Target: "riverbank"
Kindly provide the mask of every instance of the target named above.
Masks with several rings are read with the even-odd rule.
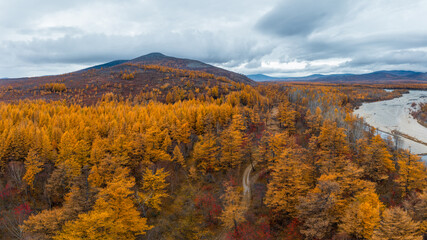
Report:
[[[359,108],[354,111],[354,114],[364,119],[366,123],[390,135],[394,133],[399,133],[398,135],[402,137],[402,148],[411,149],[411,152],[418,154],[427,154],[427,128],[419,123],[417,120],[412,117],[411,112],[417,109],[413,108],[423,102],[427,102],[427,91],[420,91],[412,90],[405,94],[404,93],[401,97],[383,101],[364,103]],[[427,162],[427,158],[424,158]]]

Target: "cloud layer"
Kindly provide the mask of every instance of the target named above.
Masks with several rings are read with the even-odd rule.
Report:
[[[197,59],[246,74],[263,73],[279,76],[296,76],[320,73],[358,73],[379,70],[397,69],[427,71],[427,29],[424,25],[427,20],[427,2],[420,0],[407,1],[399,0],[354,1],[344,0],[266,0],[262,1],[248,0],[225,1],[219,0],[198,1],[194,0],[169,1],[165,0],[130,0],[126,1],[104,0],[85,1],[81,0],[69,1],[40,0],[36,1],[14,0],[15,1],[0,1],[0,77],[15,77],[62,73],[117,59],[129,59],[152,52],[161,52],[168,55]]]

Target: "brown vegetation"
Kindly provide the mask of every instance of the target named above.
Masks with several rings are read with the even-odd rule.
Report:
[[[426,103],[423,103],[419,104],[419,109],[416,111],[412,112],[412,116],[416,119],[417,119],[418,123],[419,123],[424,126],[427,127],[427,105]]]

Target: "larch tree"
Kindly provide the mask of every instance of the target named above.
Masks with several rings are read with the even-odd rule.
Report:
[[[366,156],[362,165],[365,170],[365,174],[367,178],[375,182],[379,182],[386,179],[389,175],[389,173],[395,170],[395,168],[392,160],[392,156],[387,148],[386,142],[382,139],[380,135],[377,135],[372,138],[370,142],[363,151],[365,152]]]
[[[409,151],[405,151],[398,155],[399,177],[397,181],[400,185],[403,193],[406,197],[409,193],[414,190],[424,190],[427,186],[427,169],[425,164],[418,155],[412,155]]]
[[[56,235],[57,231],[61,229],[64,223],[68,220],[64,213],[64,208],[54,208],[52,209],[47,209],[35,215],[31,215],[24,223],[21,227],[23,229],[27,236],[36,239],[40,238],[41,239],[52,239],[52,237]]]
[[[424,233],[424,238],[426,238],[427,236],[427,190],[423,190],[425,192],[421,193],[412,192],[408,198],[403,204],[404,208],[412,218],[415,221],[420,223],[420,232]]]
[[[286,129],[289,133],[294,134],[296,131],[296,120],[298,116],[298,112],[294,110],[289,101],[284,101],[279,104],[278,111],[278,118],[280,125],[281,126]]]
[[[173,160],[177,163],[181,165],[182,167],[186,167],[186,163],[182,153],[178,145],[176,145],[173,152]]]
[[[158,125],[153,125],[145,132],[144,137],[144,155],[146,164],[150,164],[155,163],[159,161],[170,161],[171,157],[167,151],[171,144],[171,140],[169,135],[167,129],[161,130]]]
[[[372,239],[375,240],[422,240],[423,237],[419,230],[419,223],[412,220],[412,219],[406,211],[398,207],[394,207],[396,208],[387,209],[383,212],[382,219],[378,228],[374,232]]]
[[[317,169],[318,175],[323,174],[327,174],[339,172],[343,170],[347,164],[347,161],[349,153],[349,148],[344,129],[343,128],[339,128],[335,122],[325,121],[322,126],[318,137],[314,136],[310,139],[310,153],[314,161],[315,169]]]
[[[320,107],[317,107],[314,114],[309,110],[307,110],[306,117],[306,121],[308,129],[307,128],[306,133],[308,133],[311,135],[317,135],[320,133],[320,129],[322,126],[323,118],[322,113],[322,109],[321,111]]]
[[[100,160],[98,164],[93,166],[88,177],[88,179],[91,185],[98,188],[104,188],[109,182],[113,180],[116,171],[123,171],[123,168],[122,163],[126,161],[125,157],[112,156],[108,154],[101,160]]]
[[[152,227],[147,224],[147,219],[141,217],[134,204],[133,199],[130,197],[133,193],[131,189],[135,186],[133,178],[128,176],[128,169],[123,169],[117,171],[111,182],[108,183],[106,187],[100,191],[92,211],[86,213],[80,214],[76,220],[67,222],[62,229],[53,239],[57,240],[84,239],[135,239],[138,235],[143,235]]]
[[[294,216],[296,212],[295,207],[299,203],[299,198],[305,195],[309,188],[308,184],[304,178],[304,172],[307,168],[301,160],[303,156],[301,149],[286,148],[275,162],[268,167],[271,172],[271,180],[267,186],[267,191],[265,199],[265,203],[276,212],[280,212]]]
[[[44,164],[38,154],[34,149],[31,149],[28,154],[28,155],[25,160],[25,165],[26,171],[24,177],[23,175],[23,180],[32,188],[37,174],[41,172],[43,169],[43,164]]]
[[[30,138],[25,137],[30,133],[26,131],[26,127],[22,124],[18,126],[13,126],[8,133],[6,131],[7,137],[3,140],[6,140],[2,143],[3,147],[3,151],[2,158],[8,161],[19,161],[24,160],[28,153],[30,146]]]
[[[166,187],[169,185],[166,181],[166,177],[170,174],[162,169],[158,169],[154,171],[147,168],[143,174],[143,178],[141,190],[138,194],[139,200],[143,205],[160,211],[163,198],[165,198],[169,196],[167,193]]]
[[[339,192],[339,184],[329,181],[320,181],[315,189],[311,190],[305,197],[301,198],[299,205],[297,206],[298,214],[298,219],[302,222],[301,233],[308,239],[324,239],[330,236],[334,229],[334,226],[338,220],[335,213],[335,209],[338,199],[337,195]]]
[[[64,201],[64,196],[69,192],[72,179],[71,175],[68,173],[70,172],[69,167],[64,163],[62,163],[58,165],[57,166],[52,173],[47,181],[46,186],[46,191],[51,201],[55,204],[60,204]]]
[[[62,135],[60,144],[59,145],[59,152],[57,160],[55,165],[64,164],[69,168],[68,174],[72,177],[78,176],[80,174],[80,170],[84,165],[88,163],[90,155],[90,148],[88,144],[83,140],[78,140],[75,133],[67,131]]]
[[[71,188],[69,193],[66,194],[63,206],[51,209],[47,209],[37,214],[29,216],[29,219],[24,222],[23,228],[29,237],[36,238],[40,237],[43,239],[51,239],[62,227],[65,222],[75,220],[80,213],[84,213],[90,210],[95,201],[95,196],[96,192],[94,188],[90,186],[87,179],[88,169],[84,168],[79,176],[73,179]]]
[[[195,144],[193,152],[193,158],[197,166],[197,168],[206,173],[214,171],[218,171],[220,169],[220,165],[218,159],[218,151],[219,147],[217,146],[217,142],[215,136],[211,133],[206,134],[200,137],[199,141]]]
[[[234,167],[240,164],[243,160],[245,152],[245,146],[243,146],[247,139],[245,135],[244,130],[246,129],[244,125],[242,116],[239,114],[234,114],[231,125],[221,134],[221,157],[220,161],[222,166],[222,168],[226,169]]]
[[[244,215],[248,207],[246,204],[242,203],[242,199],[241,195],[242,189],[236,186],[229,182],[225,182],[225,191],[221,198],[224,208],[219,218],[225,228],[231,229],[233,227],[237,230],[237,225],[245,220]]]
[[[341,220],[342,222],[339,227],[341,231],[348,233],[356,238],[360,238],[371,239],[374,229],[379,225],[380,219],[380,212],[383,207],[380,201],[378,195],[374,191],[374,189],[370,189],[359,193],[355,198],[354,202],[349,205],[346,210]]]
[[[190,140],[190,133],[191,135],[189,123],[184,121],[176,120],[176,121],[173,125],[172,123],[171,132],[171,137],[179,143],[188,143]]]

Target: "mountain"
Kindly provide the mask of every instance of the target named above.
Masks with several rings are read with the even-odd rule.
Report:
[[[181,69],[192,70],[200,71],[213,74],[217,76],[221,76],[226,77],[233,81],[248,84],[255,84],[252,80],[248,78],[244,75],[236,73],[223,69],[204,63],[200,61],[188,59],[178,58],[167,56],[161,53],[152,53],[129,60],[117,60],[109,62],[104,64],[98,65],[85,69],[84,70],[108,68],[119,66],[126,63],[131,64],[156,65],[175,68]]]
[[[128,60],[116,60],[106,63],[98,65],[93,66],[85,69],[81,70],[82,71],[93,69],[98,69],[107,68],[122,64],[126,62],[128,62]]]
[[[217,95],[209,92],[211,88],[218,87],[220,96],[225,91],[231,91],[238,88],[238,84],[256,85],[254,81],[241,74],[236,73],[207,64],[200,61],[166,56],[160,53],[151,53],[129,60],[117,60],[94,66],[74,72],[60,75],[11,79],[0,79],[0,89],[4,94],[0,96],[0,100],[15,100],[27,98],[32,99],[59,100],[73,98],[75,94],[82,95],[82,102],[89,104],[95,103],[106,93],[110,92],[123,97],[142,95],[158,96],[158,100],[164,100],[169,93],[175,96],[173,101],[187,99],[195,95]],[[59,89],[67,89],[54,94]],[[49,85],[55,83],[56,87]],[[60,87],[58,84],[65,85]]]
[[[395,82],[419,83],[426,82],[427,80],[427,73],[416,72],[408,71],[379,71],[365,74],[340,75],[329,75],[321,77],[313,81],[320,82],[343,83],[351,82],[352,83],[379,83],[383,84]]]
[[[248,75],[249,78],[255,81],[308,81],[315,80],[324,76],[324,75],[317,74],[301,77],[273,77],[262,74],[257,74],[253,75]]]
[[[264,75],[260,74],[254,75],[248,75],[249,78],[256,81],[307,81],[316,82],[339,83],[363,83],[367,84],[374,83],[379,83],[383,84],[396,82],[405,83],[423,83],[427,82],[427,73],[417,72],[411,71],[395,70],[393,71],[380,71],[364,74],[341,74],[323,75],[319,74],[302,77],[271,77]]]
[[[250,79],[244,75],[233,72],[220,68],[195,60],[166,56],[160,53],[152,53],[130,60],[131,63],[148,64],[152,64],[170,67],[189,70],[193,70],[200,71],[213,74],[217,76],[222,76],[228,78],[233,81],[252,85],[255,82]]]
[[[247,75],[247,77],[255,81],[274,81],[279,79],[283,79],[281,78],[272,77],[262,74],[256,74],[252,75]]]

